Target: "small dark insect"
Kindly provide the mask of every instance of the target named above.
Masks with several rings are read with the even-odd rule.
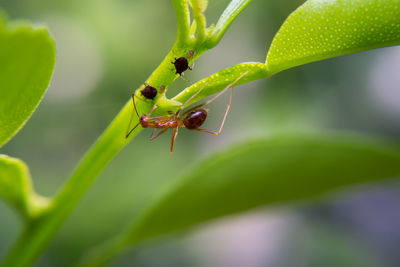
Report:
[[[177,75],[178,73],[181,77],[183,75],[183,71],[184,73],[187,69],[191,70],[193,69],[189,66],[188,59],[189,59],[194,56],[194,51],[192,50],[190,50],[187,56],[187,58],[183,57],[177,58],[175,58],[175,61],[171,63],[174,64],[176,72]]]
[[[181,57],[176,59],[175,60],[175,61],[171,63],[174,64],[176,72],[176,74],[179,74],[181,76],[184,74],[182,73],[188,69],[192,70],[189,66],[188,61],[185,57]]]
[[[149,140],[153,140],[171,128],[173,129],[170,149],[170,153],[172,154],[174,145],[178,132],[179,128],[184,127],[188,129],[207,133],[215,135],[219,135],[222,131],[224,124],[232,102],[233,86],[245,75],[253,69],[250,69],[243,73],[239,77],[211,99],[186,111],[181,114],[183,110],[189,103],[193,99],[205,88],[208,83],[208,80],[202,88],[193,95],[180,107],[176,113],[173,113],[169,116],[162,116],[150,117],[151,113],[156,109],[157,105],[161,98],[158,99],[148,114],[143,114],[140,117],[135,104],[135,94],[132,94],[132,99],[135,112],[139,119],[139,122],[130,130],[129,130],[132,120],[132,116],[127,129],[126,139],[135,130],[138,125],[140,125],[144,128],[153,128],[153,131]],[[231,89],[230,96],[223,119],[219,129],[217,132],[201,129],[198,128],[205,122],[209,110],[201,108],[204,106],[214,101],[229,88]],[[157,129],[161,129],[156,135],[155,132]]]
[[[144,85],[146,85],[145,88],[140,91],[141,93],[145,98],[153,100],[157,94],[157,89],[147,84]]]

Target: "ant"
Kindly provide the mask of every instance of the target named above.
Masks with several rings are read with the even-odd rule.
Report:
[[[170,62],[175,66],[176,74],[178,74],[181,76],[184,74],[182,73],[188,69],[191,70],[193,69],[189,66],[188,59],[192,58],[195,52],[192,50],[191,49],[188,53],[187,58],[183,57],[175,58],[175,62]]]
[[[173,129],[170,149],[170,153],[172,154],[176,138],[180,127],[184,127],[191,130],[217,135],[221,133],[232,102],[233,88],[232,86],[238,82],[243,77],[253,69],[249,69],[239,76],[236,80],[231,83],[215,96],[204,103],[198,105],[180,114],[183,110],[190,102],[193,99],[207,86],[210,78],[208,80],[201,89],[191,96],[175,113],[170,116],[162,116],[150,117],[151,114],[155,109],[161,98],[159,98],[152,108],[147,114],[143,114],[140,117],[135,104],[135,93],[132,94],[132,99],[135,111],[140,121],[128,132],[127,130],[126,138],[140,125],[144,128],[154,128],[150,138],[150,142],[171,128]],[[218,131],[211,131],[199,128],[206,120],[208,113],[208,109],[203,109],[202,107],[214,101],[229,88],[231,89],[229,100],[222,122]],[[131,118],[128,128],[129,131],[132,120]],[[155,136],[156,129],[161,129]]]

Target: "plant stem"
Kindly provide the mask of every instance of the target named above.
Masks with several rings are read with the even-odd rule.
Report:
[[[266,78],[267,74],[265,64],[261,63],[242,63],[209,76],[212,78],[206,78],[185,89],[173,99],[177,100],[182,103],[202,88],[202,92],[205,91],[205,94],[198,94],[202,96],[191,102],[195,102],[211,94],[213,94],[222,90],[230,83],[236,80],[241,73],[250,70],[250,72],[237,82],[241,84],[255,80]],[[133,240],[131,231],[132,225],[136,225],[137,221],[135,219],[126,229],[116,236],[93,250],[87,255],[82,260],[77,266],[82,267],[94,267],[101,266],[108,262],[113,257],[134,243],[139,243],[145,239]],[[204,82],[208,82],[208,87],[203,88]]]
[[[131,134],[129,138],[125,138],[127,126],[133,110],[132,100],[129,100],[109,126],[84,157],[75,171],[50,204],[46,211],[43,211],[39,216],[28,223],[22,234],[7,257],[4,262],[4,266],[10,266],[14,267],[30,266],[51,240],[57,231],[88,189],[107,165],[124,146],[136,135],[143,129],[138,126]],[[174,47],[157,69],[156,69],[148,80],[155,84],[165,84],[167,87],[177,77],[170,69],[170,61],[182,50]],[[152,105],[141,101],[137,101],[137,108],[144,113],[149,111]],[[163,104],[166,109],[173,109],[177,106],[175,102],[164,99]],[[134,125],[138,122],[138,117],[133,121]],[[163,94],[161,97],[166,98]]]
[[[31,265],[52,239],[58,230],[89,188],[111,160],[116,156],[129,141],[141,131],[142,127],[137,127],[131,134],[129,138],[125,138],[127,126],[133,111],[132,101],[129,100],[112,122],[87,153],[69,179],[47,207],[40,209],[37,216],[31,218],[11,251],[5,259],[2,266],[23,267]],[[190,38],[190,20],[187,0],[173,0],[177,17],[178,29],[176,43],[160,65],[152,74],[146,82],[157,88],[163,86],[168,87],[178,76],[171,69],[171,63],[175,57],[186,55],[191,49],[196,53],[190,61],[194,60],[207,50],[204,43],[210,40],[206,38],[203,43]],[[170,100],[166,99],[165,94],[158,94],[155,101],[162,97],[155,112],[159,115],[166,115],[168,111],[177,109],[193,90],[200,90],[195,86],[204,81],[200,82],[186,89],[174,99]],[[243,79],[242,83],[266,77],[265,65],[261,63],[251,63],[252,65],[260,64],[258,71],[254,68],[254,73]],[[137,105],[139,112],[146,113],[151,109],[152,105],[138,100]],[[127,244],[123,242],[115,246],[115,250],[108,251],[109,258]],[[214,84],[214,90],[203,90],[206,94],[223,89],[221,84]],[[228,20],[230,26],[231,22],[244,7],[237,12],[233,12],[234,17]],[[138,122],[138,118],[134,117],[133,126]],[[219,41],[225,31],[219,34]],[[248,68],[248,65],[238,66]],[[213,42],[214,47],[218,42]]]
[[[234,20],[243,10],[248,4],[252,2],[252,0],[232,0],[223,13],[220,17],[214,29],[212,30],[211,37],[208,41],[207,46],[209,48],[211,48],[218,44],[219,42]]]
[[[207,38],[206,33],[206,19],[203,13],[204,10],[200,10],[202,9],[198,6],[193,6],[193,16],[196,23],[197,29],[197,42],[199,43],[203,43],[206,39]]]
[[[189,8],[187,0],[173,0],[173,3],[175,10],[177,18],[177,44],[186,44],[190,36],[189,31],[190,33],[190,17]]]

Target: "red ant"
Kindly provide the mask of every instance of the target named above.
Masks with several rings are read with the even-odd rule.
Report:
[[[126,139],[134,131],[139,124],[144,128],[154,128],[150,138],[150,142],[171,128],[173,128],[170,152],[172,154],[175,141],[180,127],[184,127],[191,130],[217,135],[221,133],[228,113],[231,105],[233,92],[233,85],[236,83],[252,69],[250,69],[243,73],[239,77],[211,99],[184,112],[180,115],[182,111],[188,104],[194,98],[205,88],[209,81],[207,81],[201,89],[194,94],[178,109],[176,113],[170,116],[162,116],[150,117],[151,114],[155,109],[161,98],[156,102],[148,114],[139,115],[135,103],[135,93],[132,94],[132,99],[135,111],[140,121],[126,134]],[[230,98],[221,124],[219,129],[217,132],[201,129],[198,128],[205,122],[209,110],[200,108],[211,103],[227,90],[227,89],[231,88]],[[163,129],[155,135],[154,134],[157,129]],[[130,127],[132,120],[131,118],[128,128]]]

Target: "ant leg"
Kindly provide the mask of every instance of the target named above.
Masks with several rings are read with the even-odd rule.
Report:
[[[180,73],[182,74],[179,74],[179,77],[183,80],[187,82],[191,82],[183,77],[184,73]]]
[[[156,102],[152,108],[146,116],[149,117],[153,111],[154,111],[157,106],[157,105],[160,101],[162,98],[160,97]]]
[[[132,112],[128,126],[126,134],[126,138],[128,138],[131,133],[139,124],[139,123],[130,130],[129,129],[131,126],[133,118],[134,112]],[[139,119],[140,117],[137,111],[135,101],[135,93],[132,94],[132,98],[134,109],[134,110],[136,113]]]
[[[155,131],[158,129],[155,128],[153,128],[150,138],[150,140],[152,140],[152,136],[153,138]]]
[[[230,88],[231,92],[228,104],[220,128],[218,132],[212,132],[204,130],[209,133],[211,133],[217,135],[221,133],[223,127],[228,113],[232,102],[233,87],[232,86],[236,83],[242,78],[249,72],[253,69],[255,68],[253,67],[240,75],[240,76],[231,83],[216,95],[207,101],[188,110],[181,115],[181,117],[184,117],[184,115],[203,106],[207,105],[214,101],[228,89]],[[178,114],[180,110],[176,113]]]
[[[196,106],[192,108],[191,108],[183,113],[182,114],[180,117],[183,117],[187,114],[195,110],[196,110],[205,105],[206,104],[201,104]]]
[[[248,73],[256,67],[254,65],[254,67],[248,70],[243,73],[236,79],[222,90],[216,95],[215,96],[204,103],[199,105],[194,108],[189,111],[191,111],[196,108],[199,108],[212,102],[225,92],[225,90],[229,89],[230,88],[234,85]],[[180,115],[179,114],[191,100],[199,94],[205,87],[208,83],[210,79],[210,76],[208,80],[202,88],[188,99],[181,107],[177,112],[176,115]]]
[[[230,108],[232,102],[233,88],[231,88],[231,92],[229,100],[222,122],[218,131],[219,132],[215,132],[201,129],[191,129],[198,131],[208,133],[215,135],[219,135],[221,133]]]
[[[169,117],[167,116],[157,116],[153,117],[148,117],[146,118],[150,121],[162,119],[169,119]]]
[[[177,136],[179,127],[177,127],[173,129],[171,144],[170,150],[170,154],[172,154],[174,146],[175,141]]]
[[[164,129],[159,132],[159,133],[154,136],[154,133],[156,129],[154,129],[151,136],[149,140],[151,141],[158,137],[159,136],[164,133],[169,129],[167,128]]]
[[[199,91],[198,91],[194,94],[180,107],[176,113],[176,116],[178,116],[181,111],[187,106],[189,102],[199,94],[206,86],[209,82],[210,78],[210,76],[207,81]]]
[[[195,62],[193,62],[189,67],[188,65],[188,69],[191,70],[194,68]]]
[[[215,132],[207,130],[201,129],[190,129],[192,130],[202,132],[211,134],[216,135],[218,135],[222,132]]]
[[[227,86],[221,91],[216,95],[215,96],[204,103],[200,105],[200,107],[211,103],[215,100],[227,90],[227,89],[232,88],[233,84],[234,85],[242,78],[254,68],[254,67],[250,69],[241,74],[240,76]]]
[[[136,93],[133,93],[132,96],[132,100],[134,108],[134,111],[131,115],[127,130],[126,137],[127,139],[129,136],[133,131],[140,123],[140,120],[130,131],[129,129],[131,126],[133,119],[134,112],[135,112],[138,118],[140,118],[139,114],[137,110],[135,101],[135,97],[147,103],[149,102],[143,100],[139,97],[134,94]],[[157,104],[160,101],[161,97],[155,104],[152,109],[147,116],[149,116],[153,111],[155,108]],[[156,119],[159,117],[154,117],[151,119]]]
[[[138,127],[140,123],[139,122],[128,132],[127,133],[125,137],[128,138],[131,133]]]

